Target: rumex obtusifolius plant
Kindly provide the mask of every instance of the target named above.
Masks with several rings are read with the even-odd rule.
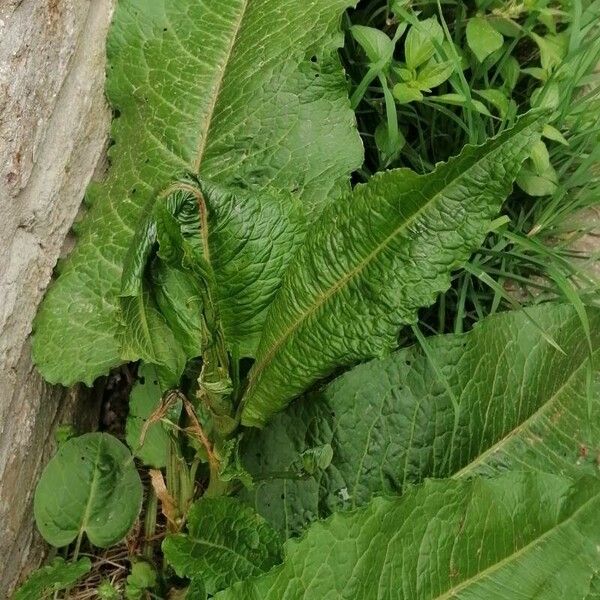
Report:
[[[144,518],[146,542],[154,536],[159,509],[165,524],[164,568],[137,565],[125,593],[166,595],[185,581],[187,598],[402,598],[499,597],[515,578],[526,595],[543,591],[543,598],[587,598],[593,589],[600,530],[595,521],[600,493],[595,462],[569,442],[597,448],[598,397],[590,387],[590,360],[598,353],[598,311],[553,304],[486,318],[470,333],[426,338],[424,345],[398,349],[401,329],[418,323],[418,309],[432,305],[488,234],[549,116],[539,109],[421,174],[405,167],[381,171],[352,188],[349,176],[362,165],[362,149],[338,53],[343,41],[339,23],[349,1],[242,0],[215,2],[124,0],[118,6],[109,40],[108,96],[121,115],[113,121],[110,171],[105,182],[90,189],[90,208],[78,231],[79,243],[47,295],[36,322],[33,354],[49,382],[88,383],[124,361],[141,361],[131,397],[126,439],[129,449],[107,433],[88,434],[66,441],[48,466],[36,491],[36,518],[43,536],[58,548],[73,543],[76,562],[83,543],[104,547],[121,541],[139,516],[143,489],[133,460],[150,474]],[[384,82],[388,75],[375,52],[399,42],[421,85],[401,84],[420,92],[444,82],[448,65],[429,65],[437,45],[408,21],[393,37],[352,29]],[[466,33],[478,61],[495,51],[475,43],[474,30],[486,26],[474,19]],[[48,569],[47,590],[68,589],[76,578],[53,583]],[[436,19],[428,27],[436,41],[443,29]],[[406,89],[392,88],[397,102]]]

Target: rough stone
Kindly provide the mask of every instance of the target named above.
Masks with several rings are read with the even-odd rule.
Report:
[[[110,115],[104,98],[105,40],[114,0],[0,0],[0,541],[0,598],[7,598],[16,581],[39,563],[45,551],[33,527],[32,496],[40,471],[53,450],[54,431],[57,425],[94,418],[95,404],[88,393],[77,389],[67,390],[45,384],[32,365],[29,339],[32,321],[88,185],[106,145]]]

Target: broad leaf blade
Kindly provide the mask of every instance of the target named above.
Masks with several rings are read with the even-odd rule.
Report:
[[[394,348],[400,326],[416,322],[416,309],[433,303],[437,294],[449,288],[451,270],[467,259],[471,251],[482,241],[490,222],[508,193],[540,125],[538,117],[531,115],[524,118],[511,130],[505,132],[480,147],[467,147],[459,156],[440,166],[430,175],[419,176],[408,170],[396,170],[374,176],[369,183],[358,187],[346,200],[327,207],[288,269],[282,287],[270,309],[244,401],[242,424],[261,426],[293,398],[338,367],[383,354]]]
[[[467,43],[475,55],[479,62],[483,62],[488,56],[503,46],[503,36],[499,32],[495,30],[485,18],[479,17],[474,17],[467,22],[466,33]]]
[[[208,225],[208,243],[210,254],[210,264],[214,274],[214,296],[226,341],[230,348],[237,348],[236,356],[253,357],[259,341],[267,310],[280,286],[283,273],[301,243],[305,233],[306,218],[302,203],[291,194],[275,193],[268,190],[260,193],[244,193],[240,191],[229,190],[207,182],[201,182],[201,188],[209,210]]]
[[[162,368],[164,373],[163,381],[172,387],[176,385],[185,367],[186,355],[160,310],[150,286],[143,282],[144,288],[136,295],[121,298],[121,310],[119,317],[122,321],[122,326],[116,335],[121,344],[121,358],[132,361],[140,359],[149,364],[153,364]]]
[[[590,580],[598,570],[600,479],[586,478],[577,482],[547,474],[512,473],[493,479],[427,481],[423,486],[411,489],[399,499],[375,499],[367,506],[354,512],[337,514],[325,522],[314,524],[300,541],[289,541],[285,548],[285,563],[265,575],[242,583],[217,595],[216,599],[309,600],[317,598],[346,598],[354,600],[477,600],[513,598],[555,600],[584,600],[590,589]]]
[[[139,367],[138,379],[132,388],[129,400],[129,411],[126,423],[126,441],[135,456],[143,461],[143,463],[157,469],[165,467],[167,464],[170,441],[168,425],[159,420],[147,425],[148,421],[161,405],[164,389],[160,382],[160,376],[154,366],[144,364]],[[164,417],[176,416],[181,412],[181,402]]]
[[[588,413],[587,392],[588,347],[578,315],[572,307],[548,304],[528,309],[529,317],[516,311],[486,318],[470,333],[427,338],[429,359],[419,346],[401,350],[387,358],[363,364],[341,376],[314,397],[298,400],[263,430],[251,433],[244,441],[244,461],[257,482],[254,492],[243,491],[241,495],[287,537],[301,530],[309,521],[329,516],[332,512],[361,506],[377,495],[395,493],[428,477],[444,478],[452,475],[495,474],[509,468],[553,472],[571,476],[598,475],[597,454],[600,447],[600,387],[593,390],[591,420]],[[294,467],[306,449],[327,444],[335,449],[330,467],[312,477],[295,478]],[[595,357],[600,356],[600,311],[591,309],[588,315]],[[555,339],[563,353],[547,343],[541,330]],[[452,395],[459,407],[456,419]]]
[[[226,497],[204,498],[195,503],[188,513],[187,525],[188,533],[168,535],[162,546],[165,557],[179,576],[202,580],[208,593],[214,593],[244,579],[267,571],[280,561],[280,541],[275,531],[258,515],[235,499]]]
[[[55,597],[55,592],[63,590],[74,584],[91,570],[91,562],[89,558],[82,558],[74,562],[66,563],[63,558],[58,557],[53,560],[52,563],[39,569],[30,575],[26,582],[17,590],[11,600],[40,600],[49,599]]]
[[[126,325],[119,334],[126,358],[141,356],[146,362],[161,365],[173,373],[176,385],[186,359],[198,356],[205,333],[203,329],[203,302],[213,308],[208,322],[216,321],[222,329],[227,344],[236,356],[249,357],[254,355],[268,307],[281,283],[282,275],[304,236],[307,221],[302,202],[290,193],[269,191],[249,192],[234,188],[225,188],[210,182],[187,178],[173,184],[171,193],[158,197],[149,217],[139,228],[127,255],[122,280],[122,310]],[[198,217],[200,204],[203,218]]]
[[[123,259],[148,201],[182,173],[189,172],[230,185],[259,190],[268,187],[295,192],[307,207],[317,207],[349,186],[349,174],[363,162],[361,144],[347,97],[347,88],[336,52],[342,41],[339,24],[342,13],[354,0],[319,0],[308,3],[291,0],[155,0],[124,0],[119,2],[108,42],[109,68],[107,90],[112,106],[121,113],[112,126],[111,168],[104,184],[89,189],[88,198],[92,206],[78,230],[80,241],[42,304],[35,328],[34,353],[39,367],[48,381],[69,384],[79,381],[89,383],[123,360],[116,337],[118,297]]]
[[[44,539],[54,546],[61,547],[71,543],[84,531],[92,544],[101,547],[107,547],[121,540],[133,525],[141,508],[142,496],[142,485],[129,450],[114,437],[103,433],[90,433],[69,440],[62,445],[46,467],[36,489],[34,501],[34,511],[37,526]]]

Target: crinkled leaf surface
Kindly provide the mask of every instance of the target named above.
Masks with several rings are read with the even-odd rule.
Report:
[[[156,260],[153,266],[151,288],[154,294],[158,308],[174,335],[176,341],[180,344],[187,359],[202,355],[202,303],[197,281],[187,273],[175,268],[171,268],[162,261]]]
[[[202,284],[197,273],[186,270],[183,263],[185,254],[197,252],[201,242],[197,199],[180,190],[159,197],[139,224],[124,260],[120,298],[122,326],[118,329],[117,338],[121,345],[122,357],[131,360],[142,358],[145,363],[155,365],[160,369],[161,383],[168,387],[177,385],[187,360],[200,355],[204,339],[203,322],[203,299]]]
[[[91,563],[90,559],[86,557],[73,562],[66,563],[63,558],[57,557],[50,564],[35,571],[27,580],[15,593],[11,600],[41,600],[53,598],[55,592],[65,589],[75,583],[87,573],[91,570]]]
[[[433,303],[437,294],[449,287],[451,270],[467,259],[474,247],[482,241],[492,217],[496,215],[540,126],[538,117],[530,115],[520,120],[516,126],[479,147],[468,147],[457,157],[423,177],[403,168],[376,175],[366,184],[357,187],[349,198],[328,206],[308,235],[285,275],[284,282],[269,311],[244,402],[242,424],[261,426],[293,398],[338,367],[383,354],[394,348],[400,325],[416,322],[417,308]]]
[[[144,464],[156,468],[162,468],[166,466],[170,441],[168,429],[168,424],[158,421],[146,426],[147,421],[160,405],[164,390],[160,383],[159,374],[154,366],[143,364],[140,368],[138,374],[139,379],[132,388],[129,399],[129,411],[126,423],[126,440],[134,455],[142,460]],[[175,407],[174,415],[166,414],[167,418],[175,415],[180,411],[181,403],[179,403],[179,411]],[[142,439],[145,427],[145,434]]]
[[[222,497],[218,498],[203,498],[195,503],[188,513],[187,533],[169,535],[162,544],[164,555],[179,576],[202,580],[208,592],[213,593],[244,579],[267,571],[280,561],[281,542],[277,533],[263,519],[248,507],[233,498]]]
[[[516,472],[492,479],[452,480],[430,480],[395,499],[375,499],[365,507],[349,513],[337,513],[324,522],[315,523],[299,541],[288,541],[285,547],[285,563],[262,576],[242,583],[215,596],[219,600],[304,600],[325,599],[364,600],[500,600],[509,599],[584,600],[590,589],[590,582],[600,569],[598,560],[600,540],[600,479],[588,478],[576,482],[554,475]]]
[[[585,599],[586,600],[600,600],[600,574],[596,573],[592,579],[589,592]]]
[[[242,496],[287,537],[303,528],[309,521],[328,516],[331,512],[363,505],[375,495],[397,492],[428,477],[444,478],[452,475],[493,474],[506,469],[524,469],[576,476],[584,474],[598,475],[597,457],[600,450],[600,385],[592,389],[591,414],[588,414],[587,382],[588,348],[583,330],[575,310],[568,306],[545,304],[527,311],[538,327],[521,312],[506,313],[485,319],[470,333],[427,338],[429,359],[419,346],[402,350],[385,359],[375,360],[352,369],[311,398],[298,400],[264,429],[248,435],[244,442],[244,461],[257,482],[255,490],[242,492]],[[334,450],[331,466],[312,477],[296,478],[294,468],[305,450],[328,443]],[[588,315],[595,357],[600,356],[600,311],[591,308]],[[540,328],[557,342],[565,353],[559,352],[543,338]],[[459,406],[456,419],[451,392]]]
[[[138,295],[121,298],[121,312],[119,317],[123,322],[123,327],[116,332],[116,338],[121,344],[121,358],[131,361],[141,359],[146,363],[160,366],[164,375],[160,378],[170,386],[176,385],[185,367],[186,359],[186,354],[160,310],[152,288],[146,282],[142,282]]]
[[[187,359],[201,354],[203,302],[215,307],[215,318],[221,325],[227,345],[239,356],[254,356],[267,309],[280,285],[284,270],[304,237],[306,218],[303,203],[292,194],[267,190],[255,192],[223,187],[208,182],[185,179],[173,185],[175,191],[157,202],[149,216],[141,225],[128,252],[122,279],[122,303],[126,325],[119,335],[128,356],[140,356],[147,362],[162,365],[171,372],[176,383]],[[201,221],[197,212],[200,204],[205,215]],[[140,309],[130,315],[131,307]]]
[[[280,286],[284,271],[304,238],[305,230],[304,208],[301,202],[291,194],[274,193],[270,191],[250,195],[225,189],[205,182],[200,186],[209,209],[208,228],[208,245],[210,253],[210,264],[214,274],[214,295],[226,341],[230,347],[237,347],[237,356],[254,356],[269,305]]]
[[[142,485],[130,452],[123,444],[111,435],[103,433],[90,433],[69,440],[62,445],[46,467],[36,489],[34,501],[34,512],[38,529],[47,542],[59,548],[70,543],[84,531],[94,546],[107,547],[121,540],[127,533],[137,518],[142,503]]]
[[[36,361],[47,380],[67,384],[82,380],[88,384],[123,359],[116,335],[119,286],[124,256],[149,201],[182,173],[189,172],[230,185],[259,190],[268,186],[296,193],[310,211],[348,187],[350,173],[362,163],[362,149],[347,95],[347,88],[336,52],[342,41],[340,15],[354,0],[227,0],[121,0],[118,5],[108,42],[109,68],[107,91],[112,105],[119,113],[112,126],[111,168],[105,182],[89,190],[90,211],[78,230],[79,242],[44,301],[36,321],[34,347]]]
[[[484,17],[474,17],[467,22],[466,33],[467,43],[477,58],[479,62],[483,62],[488,56],[503,46],[503,35],[496,31],[492,26]]]

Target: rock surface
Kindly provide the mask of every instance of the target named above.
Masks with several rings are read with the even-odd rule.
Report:
[[[58,424],[96,419],[95,406],[89,392],[52,387],[44,383],[32,365],[28,338],[35,313],[80,206],[84,192],[102,156],[107,139],[110,114],[104,98],[105,40],[114,0],[0,0],[0,598],[8,598],[15,582],[37,565],[44,553],[44,547],[34,530],[31,502],[36,481],[53,448],[54,430]]]

